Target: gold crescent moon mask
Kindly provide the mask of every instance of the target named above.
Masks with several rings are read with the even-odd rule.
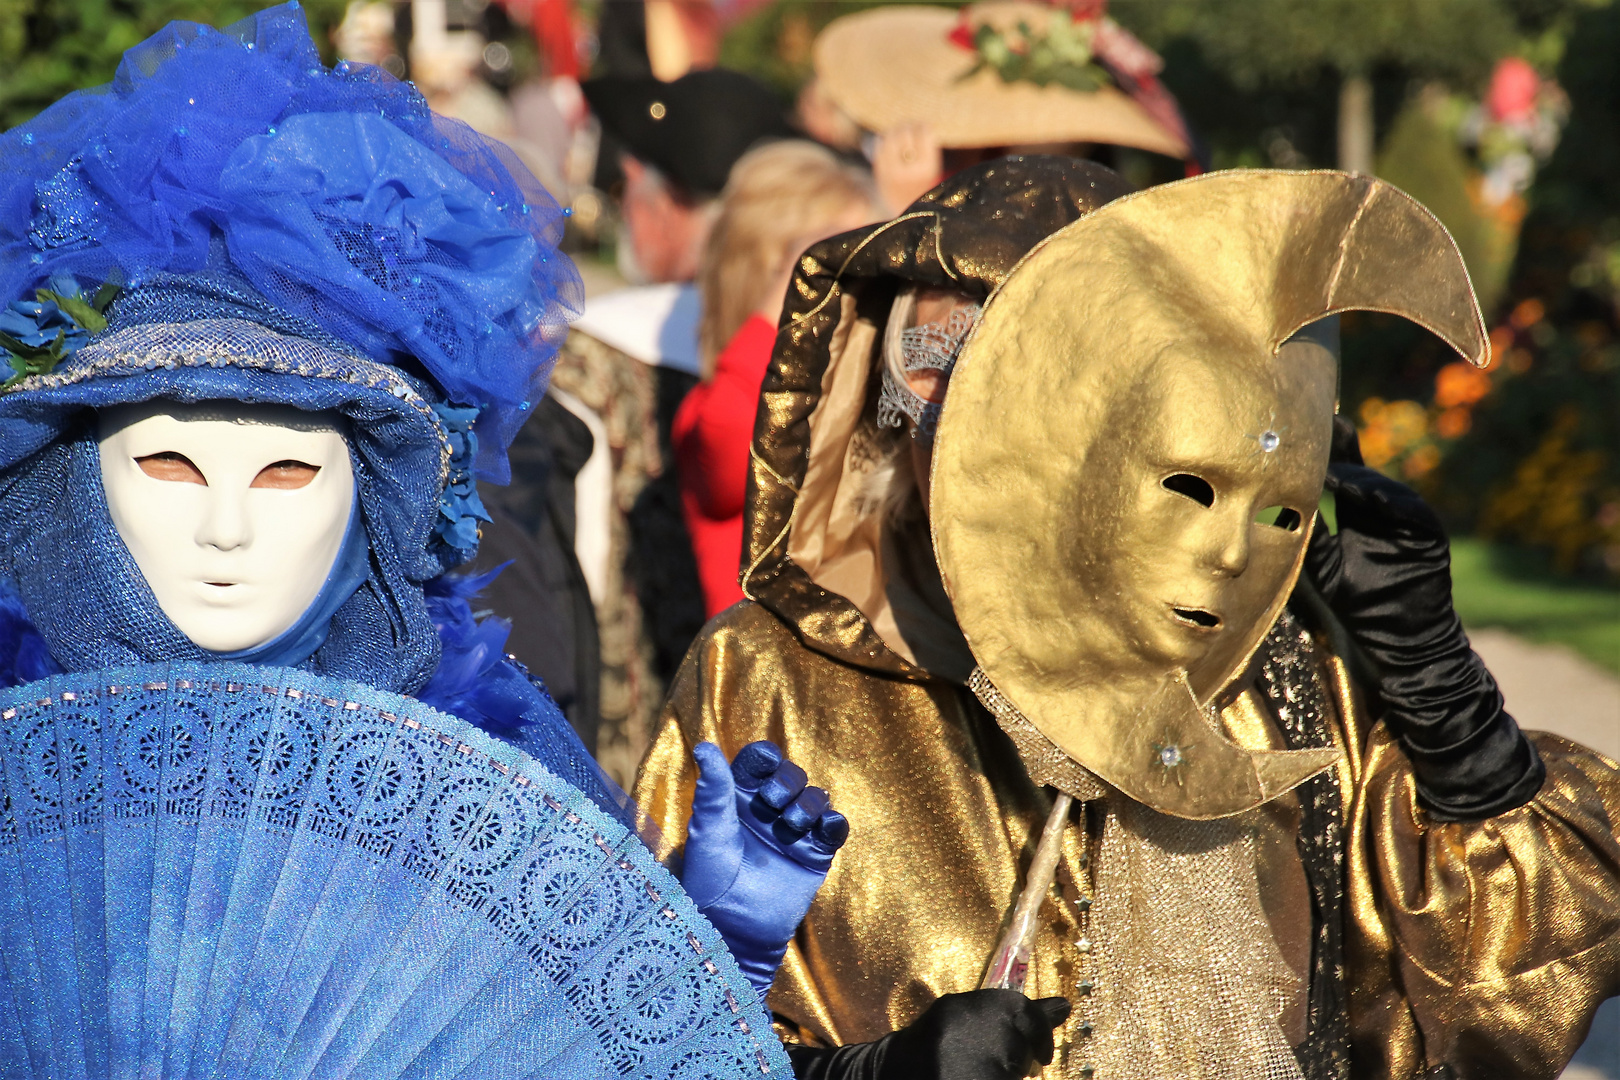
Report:
[[[1203,819],[1241,813],[1291,788],[1334,761],[1334,751],[1245,751],[1216,728],[1211,706],[1239,674],[1281,610],[1297,578],[1325,476],[1337,382],[1336,328],[1310,325],[1347,309],[1400,313],[1435,333],[1476,364],[1487,362],[1487,338],[1463,262],[1445,228],[1409,196],[1373,178],[1342,173],[1238,170],[1153,188],[1104,206],[1050,237],[1025,257],[989,302],[954,370],[936,439],[930,514],[941,572],[974,657],[995,689],[1067,756],[1122,792],[1163,812]]]

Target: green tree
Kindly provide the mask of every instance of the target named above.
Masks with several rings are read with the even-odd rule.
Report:
[[[1494,61],[1547,31],[1582,3],[1578,0],[1115,0],[1110,13],[1150,44],[1161,47],[1179,39],[1196,42],[1208,63],[1242,89],[1307,84],[1326,69],[1338,79],[1337,160],[1340,168],[1373,172],[1375,71],[1394,68],[1413,78],[1440,79],[1467,86],[1482,84]]]
[[[813,74],[811,49],[816,36],[833,19],[879,5],[883,0],[775,0],[750,14],[728,30],[722,42],[720,60],[723,66],[750,73],[789,95],[795,93]]]
[[[225,26],[269,5],[251,0],[0,0],[0,131],[23,122],[71,91],[109,82],[124,52],[173,20],[180,19]],[[304,4],[316,40],[330,60],[329,30],[343,18],[344,0],[307,0]]]

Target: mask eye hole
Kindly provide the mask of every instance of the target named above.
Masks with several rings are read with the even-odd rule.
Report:
[[[320,468],[292,458],[271,463],[260,470],[250,485],[251,488],[264,488],[282,490],[294,490],[302,488],[312,482]]]
[[[1178,473],[1165,478],[1161,483],[1164,488],[1190,499],[1207,508],[1212,507],[1216,495],[1211,485],[1203,479],[1192,474]]]
[[[149,477],[168,482],[190,483],[208,487],[206,478],[193,462],[182,453],[167,451],[141,457],[135,459],[137,466]]]
[[[1292,532],[1297,531],[1302,523],[1302,517],[1299,512],[1291,508],[1283,506],[1272,506],[1263,509],[1257,513],[1254,520],[1258,524],[1270,526]]]

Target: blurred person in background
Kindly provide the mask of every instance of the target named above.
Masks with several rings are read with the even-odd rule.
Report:
[[[750,151],[733,168],[702,258],[698,284],[704,302],[699,334],[703,381],[686,396],[675,416],[673,434],[683,512],[697,562],[707,615],[711,617],[744,598],[738,583],[749,450],[761,385],[777,334],[777,321],[798,254],[816,241],[879,218],[871,176],[819,144],[803,140],[785,140]]]
[[[635,286],[588,297],[585,316],[576,322],[559,358],[552,386],[581,405],[597,423],[601,468],[587,463],[577,481],[576,553],[595,600],[601,662],[597,756],[607,771],[627,783],[644,748],[667,682],[705,618],[702,591],[684,523],[669,433],[677,407],[699,378],[698,326],[700,305],[694,279],[732,165],[757,143],[789,134],[782,104],[767,88],[746,76],[723,70],[699,70],[667,83],[641,75],[608,75],[585,82],[583,91],[603,132],[597,184],[617,192],[621,208],[621,268]]]
[[[723,69],[695,70],[667,84],[649,76],[605,76],[584,83],[585,98],[604,128],[604,160],[598,166],[599,185],[618,186],[622,219],[621,272],[627,280],[648,286],[693,282],[717,200],[733,164],[750,148],[765,139],[789,135],[782,104],[769,89],[748,76]]]
[[[813,49],[815,75],[797,99],[799,118],[809,133],[834,145],[858,144],[871,163],[886,214],[895,215],[941,180],[966,167],[1008,154],[1041,153],[1090,158],[1118,168],[1121,147],[1160,157],[1149,176],[1127,176],[1138,185],[1196,171],[1193,143],[1175,100],[1157,79],[1162,59],[1103,13],[1103,6],[994,0],[953,10],[922,5],[883,5],[833,20],[817,37]]]
[[[600,724],[601,661],[593,591],[574,549],[580,532],[576,485],[599,442],[590,422],[596,418],[568,393],[553,388],[537,404],[510,447],[511,479],[507,485],[479,484],[479,494],[490,520],[483,524],[474,572],[486,573],[504,566],[498,578],[483,594],[479,603],[512,624],[504,649],[542,679],[582,742],[594,752]]]

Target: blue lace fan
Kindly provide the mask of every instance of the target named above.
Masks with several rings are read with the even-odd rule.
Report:
[[[788,1060],[719,937],[634,835],[523,754],[415,700],[294,670],[230,665],[161,665],[53,678],[0,692],[5,802],[0,841],[0,1076],[45,1078],[524,1078],[792,1076]]]

